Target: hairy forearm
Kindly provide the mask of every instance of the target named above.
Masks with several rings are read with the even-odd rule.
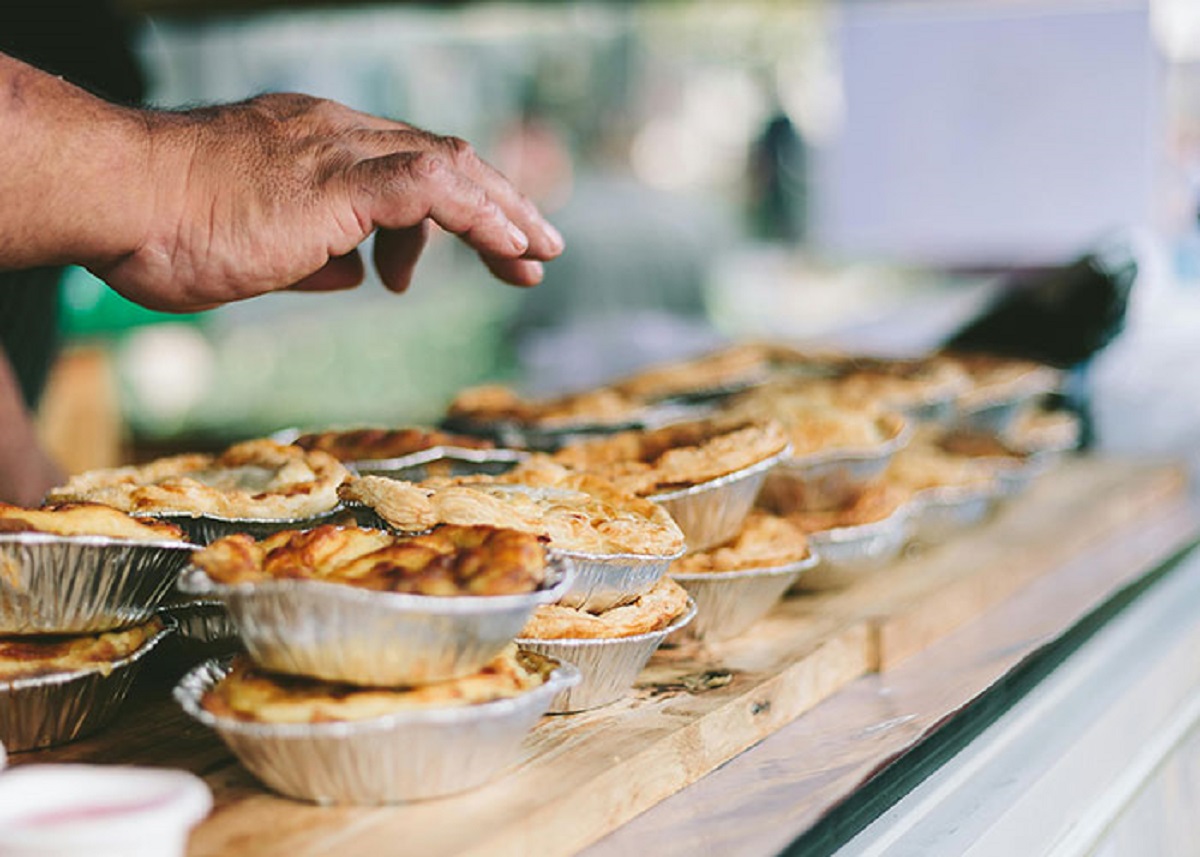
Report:
[[[108,103],[56,77],[0,54],[0,269],[71,263],[90,265],[110,264],[135,251],[151,214],[153,187],[146,174],[150,146],[145,114]]]

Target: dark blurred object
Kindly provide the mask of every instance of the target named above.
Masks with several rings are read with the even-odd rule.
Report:
[[[759,236],[766,239],[798,243],[804,240],[808,231],[807,202],[807,168],[808,156],[806,144],[789,117],[781,111],[772,115],[753,145],[750,158],[750,189],[752,200],[752,220]]]
[[[1128,245],[1116,242],[1084,256],[1065,266],[1012,276],[1005,281],[996,299],[980,315],[948,339],[943,347],[951,350],[985,352],[1030,359],[1069,370],[1065,388],[1047,404],[1073,412],[1081,419],[1081,449],[1095,444],[1095,426],[1091,411],[1091,391],[1087,371],[1090,359],[1123,331],[1130,295],[1139,267]]]
[[[36,66],[112,100],[133,104],[143,99],[144,81],[132,50],[132,28],[117,12],[112,3],[101,0],[3,0],[0,4],[0,51]],[[28,406],[35,408],[57,350],[58,291],[62,268],[41,268],[25,271],[0,272],[0,350],[8,355]]]
[[[1083,256],[1068,265],[1015,276],[1004,283],[999,295],[979,316],[956,333],[945,343],[945,347],[954,350],[987,352],[1031,359],[1062,368],[1070,368],[1086,361],[1118,335],[1123,328],[1130,294],[1138,271],[1137,261],[1125,246],[1115,246]]]

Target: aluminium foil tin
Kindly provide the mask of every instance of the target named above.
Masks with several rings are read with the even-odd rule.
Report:
[[[285,580],[229,585],[216,583],[197,567],[187,569],[180,581],[180,589],[189,595],[220,600],[227,606],[251,659],[268,670],[361,685],[395,686],[425,684],[464,676],[480,669],[517,635],[537,606],[557,601],[571,584],[574,569],[569,559],[551,552],[546,584],[537,591],[515,595],[483,596],[430,596],[365,590],[349,585],[309,580]]]
[[[818,565],[800,577],[795,585],[800,589],[838,588],[886,565],[896,559],[909,541],[915,508],[911,501],[899,507],[888,517],[866,524],[832,529],[808,534],[810,548],[821,558]]]
[[[404,456],[387,459],[373,459],[348,462],[347,467],[360,476],[372,475],[413,482],[419,482],[432,477],[452,477],[481,474],[490,475],[501,475],[529,457],[528,451],[514,449],[473,449],[449,446],[437,446]]]
[[[665,627],[657,631],[623,637],[542,639],[518,638],[516,643],[522,648],[573,664],[579,671],[582,679],[578,684],[559,693],[548,710],[552,713],[573,713],[600,707],[616,701],[625,696],[652,655],[669,636],[684,629],[697,614],[696,603],[689,597],[687,610]]]
[[[880,479],[896,454],[910,442],[913,431],[908,421],[898,417],[892,424],[893,434],[885,443],[867,449],[830,450],[803,456],[793,456],[783,460],[767,477],[762,489],[763,500],[771,508],[786,512],[835,509],[850,503],[865,489]]]
[[[0,742],[11,752],[48,748],[83,737],[96,731],[111,721],[126,697],[143,660],[173,629],[165,626],[130,655],[106,665],[46,675],[0,681]]]
[[[573,581],[558,603],[571,607],[596,613],[629,603],[651,589],[666,573],[671,563],[684,554],[682,550],[674,554],[663,556],[632,554],[592,554],[565,550],[563,554],[571,559],[575,569]]]
[[[687,590],[697,605],[697,617],[683,632],[683,636],[709,641],[718,642],[739,636],[770,611],[802,574],[817,566],[820,556],[811,550],[808,556],[799,561],[777,566],[718,572],[707,572],[670,575]]]
[[[164,541],[146,542],[85,535],[70,536],[25,532],[0,534],[0,634],[82,634],[106,631],[147,621],[176,581],[180,570],[190,559],[195,546],[184,542]]]
[[[375,805],[422,800],[466,791],[484,784],[520,758],[522,741],[558,694],[579,682],[579,673],[571,664],[559,663],[543,684],[516,697],[474,705],[406,711],[366,720],[278,724],[257,723],[216,716],[202,707],[202,699],[228,671],[229,662],[212,659],[198,665],[180,680],[173,695],[188,715],[216,731],[244,766],[268,787],[287,796],[320,804]]]
[[[149,514],[138,514],[134,517],[150,517],[176,525],[183,529],[189,540],[197,545],[204,546],[226,536],[243,533],[259,540],[275,533],[287,530],[305,530],[329,523],[337,523],[347,516],[345,508],[340,504],[336,508],[318,515],[300,518],[281,518],[277,519],[255,518],[226,518],[209,515],[194,516],[182,513],[164,512]]]
[[[995,507],[1000,498],[1001,490],[998,482],[989,482],[980,485],[950,486],[927,489],[914,494],[912,501],[912,513],[911,536],[913,540],[927,544],[933,544],[951,537],[959,531],[983,521]]]
[[[649,495],[647,499],[663,505],[684,533],[688,552],[705,550],[730,540],[740,532],[768,474],[790,455],[791,447],[787,447],[753,464],[717,478],[686,488]]]

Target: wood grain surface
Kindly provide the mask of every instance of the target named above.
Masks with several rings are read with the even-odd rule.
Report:
[[[627,700],[591,713],[544,718],[525,743],[522,761],[502,777],[475,792],[431,802],[383,808],[321,808],[273,796],[255,782],[208,731],[187,720],[168,698],[170,684],[186,664],[166,657],[153,664],[116,722],[101,735],[53,750],[17,756],[12,762],[86,761],[183,767],[203,775],[215,793],[217,809],[191,836],[190,855],[302,855],[398,852],[421,854],[571,854],[592,843],[781,728],[873,668],[897,665],[1087,549],[1141,528],[1180,503],[1186,489],[1182,473],[1171,466],[1080,459],[1053,471],[988,521],[940,546],[925,548],[842,589],[789,598],[742,638],[706,648],[696,644],[659,651]]]

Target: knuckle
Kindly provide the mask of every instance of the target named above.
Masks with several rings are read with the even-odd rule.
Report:
[[[446,136],[441,138],[441,145],[445,152],[456,162],[464,164],[473,163],[477,158],[474,149],[470,143],[464,139],[454,136]]]

